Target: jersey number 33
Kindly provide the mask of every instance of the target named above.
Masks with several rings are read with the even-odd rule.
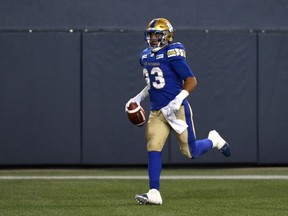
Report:
[[[159,89],[163,88],[165,85],[165,80],[164,75],[161,69],[162,68],[157,67],[153,67],[150,72],[151,76],[154,76],[154,81],[151,83],[150,84],[149,72],[145,67],[143,70],[143,75],[148,86],[149,85],[153,84],[152,85],[154,88]]]

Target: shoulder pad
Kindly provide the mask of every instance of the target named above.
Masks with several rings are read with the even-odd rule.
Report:
[[[147,48],[145,49],[141,52],[141,53],[139,57],[139,61],[142,66],[143,66],[143,60],[146,59],[147,59],[147,57],[151,51],[149,51],[151,50]]]
[[[151,51],[149,51],[151,50],[147,48],[145,49],[141,52],[140,56],[143,60],[143,58],[147,58],[147,55],[149,55]]]
[[[146,59],[149,52],[149,50],[147,48],[145,49],[140,53],[139,58],[141,59],[145,58],[146,55]],[[144,57],[143,58],[143,56],[144,56]]]
[[[167,50],[167,57],[170,58],[179,56],[180,57],[186,58],[186,53],[185,48],[181,43],[177,42],[178,43],[174,43],[170,44]]]

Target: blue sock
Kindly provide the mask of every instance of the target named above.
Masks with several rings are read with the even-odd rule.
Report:
[[[190,110],[190,106],[188,105],[184,105],[185,112],[186,122],[188,125],[188,137],[189,149],[193,159],[194,159],[202,155],[211,149],[213,145],[212,141],[209,139],[196,140],[196,138],[193,129],[192,114]]]
[[[152,152],[148,152],[149,159],[148,166],[149,184],[151,190],[153,188],[159,190],[160,188],[160,177],[162,169],[161,152],[158,152],[154,151]]]
[[[204,140],[200,140],[194,141],[195,142],[189,144],[191,154],[194,159],[200,156],[208,151],[212,148],[213,144],[211,140],[209,139],[202,139]]]

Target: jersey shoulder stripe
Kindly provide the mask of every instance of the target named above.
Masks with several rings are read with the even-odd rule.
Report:
[[[167,57],[170,58],[177,57],[181,57],[186,58],[186,53],[185,48],[181,43],[177,42],[178,43],[174,43],[170,44],[167,50]]]

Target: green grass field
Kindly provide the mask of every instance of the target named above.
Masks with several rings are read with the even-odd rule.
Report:
[[[148,179],[132,180],[128,176],[146,176],[146,169],[118,169],[94,169],[64,170],[55,169],[33,170],[0,170],[0,215],[7,216],[27,216],[50,216],[64,215],[75,216],[79,215],[120,216],[144,215],[159,216],[184,216],[188,215],[201,216],[255,216],[288,216],[288,179],[225,179],[220,180],[206,179],[161,180],[161,192],[164,204],[160,206],[146,206],[138,205],[134,199],[134,194],[148,191]],[[201,169],[191,168],[179,169],[164,168],[161,176],[241,176],[288,176],[288,168],[245,168]],[[126,176],[129,179],[69,179],[74,176]],[[14,179],[20,177],[36,177],[66,176],[68,179]]]

